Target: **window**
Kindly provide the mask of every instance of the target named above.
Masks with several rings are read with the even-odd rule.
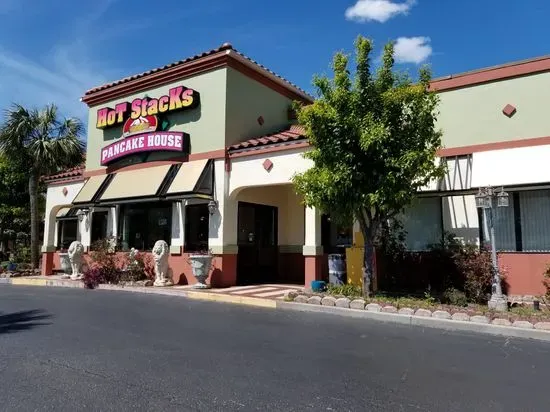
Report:
[[[209,212],[207,204],[199,204],[197,205],[188,205],[185,209],[186,216],[185,217],[185,243],[184,250],[187,252],[194,252],[208,249],[209,227]]]
[[[497,251],[514,251],[535,252],[550,251],[550,236],[548,230],[550,226],[550,190],[545,190],[522,191],[509,193],[509,207],[497,207],[493,208],[496,247]],[[487,232],[488,228],[486,223],[482,219],[483,238],[486,243],[489,239]]]
[[[499,251],[515,251],[516,249],[515,211],[514,203],[512,199],[512,195],[510,193],[509,206],[507,207],[496,207],[492,209],[492,212],[488,210],[488,220],[490,218],[490,214],[493,213],[493,221],[495,232],[495,239],[496,249]],[[485,243],[489,243],[489,238],[486,234],[487,224],[481,210],[481,224],[483,235],[483,239]]]
[[[430,246],[441,242],[443,230],[442,225],[442,205],[440,197],[422,197],[416,199],[414,203],[404,212],[402,219],[403,227],[406,232],[406,245],[408,250],[413,251],[426,251]]]
[[[93,211],[91,219],[91,240],[92,244],[99,240],[106,239],[108,236],[107,232],[108,222],[108,211]]]
[[[531,191],[519,192],[519,204],[520,212],[518,217],[521,223],[521,243],[523,251],[550,251],[550,236],[549,232],[550,224],[550,190],[539,190],[537,191]]]
[[[139,250],[152,250],[156,241],[163,240],[170,244],[171,240],[172,203],[168,202],[153,202],[151,203],[140,203],[123,205],[120,210],[120,229],[119,233],[121,233],[120,248],[125,251],[135,248]]]
[[[58,230],[57,249],[61,249],[64,250],[68,249],[72,242],[77,240],[78,224],[78,219],[71,219],[69,220],[58,220]]]

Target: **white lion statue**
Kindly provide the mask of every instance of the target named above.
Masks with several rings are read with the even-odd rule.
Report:
[[[71,270],[72,272],[70,278],[73,280],[77,280],[82,279],[82,273],[81,271],[83,258],[84,248],[81,242],[77,241],[73,241],[70,245],[68,250],[68,254],[71,266]]]
[[[170,276],[168,268],[169,247],[166,241],[162,240],[158,240],[155,244],[152,251],[153,256],[155,265],[155,277],[154,286],[172,286],[173,282]]]

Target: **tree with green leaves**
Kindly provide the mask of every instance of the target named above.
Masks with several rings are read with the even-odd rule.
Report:
[[[312,149],[304,155],[313,161],[313,167],[293,179],[297,192],[303,195],[305,204],[330,214],[331,219],[349,224],[358,220],[364,239],[363,294],[369,296],[374,264],[374,251],[382,229],[412,203],[418,191],[432,180],[442,177],[445,169],[436,159],[436,154],[441,145],[441,133],[436,127],[438,96],[429,90],[430,72],[426,67],[419,71],[419,81],[415,83],[408,75],[397,72],[394,67],[394,46],[392,42],[385,46],[380,67],[375,72],[371,66],[372,41],[360,36],[355,43],[356,69],[352,76],[348,67],[349,56],[341,52],[335,54],[332,65],[334,75],[332,80],[325,76],[315,76],[313,82],[319,97],[310,106],[296,106],[298,122],[305,128]]]
[[[77,119],[60,117],[57,107],[52,104],[40,109],[28,109],[15,103],[11,108],[6,110],[4,122],[0,126],[0,153],[12,162],[25,170],[27,175],[31,222],[31,263],[34,269],[38,267],[39,257],[39,249],[38,226],[39,222],[38,209],[38,189],[41,176],[55,173],[65,168],[77,166],[83,162],[85,145],[81,139],[84,129],[82,122]]]
[[[4,156],[0,155],[0,244],[5,240],[4,236],[6,232],[10,233],[25,232],[30,221],[29,218],[27,186],[27,173]]]

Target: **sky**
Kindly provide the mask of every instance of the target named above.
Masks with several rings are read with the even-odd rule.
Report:
[[[547,17],[550,13],[550,2],[546,0],[325,0],[321,1],[301,0],[258,1],[254,0],[205,0],[192,2],[179,0],[103,0],[85,1],[63,0],[0,0],[0,111],[14,102],[33,107],[55,102],[64,115],[86,119],[87,107],[78,100],[87,89],[179,60],[229,42],[238,50],[311,93],[311,79],[314,74],[330,74],[330,61],[336,51],[353,52],[353,40],[360,34],[373,40],[376,47],[372,59],[376,61],[385,42],[394,41],[398,68],[414,74],[422,64],[429,64],[436,77],[548,54],[550,33]]]

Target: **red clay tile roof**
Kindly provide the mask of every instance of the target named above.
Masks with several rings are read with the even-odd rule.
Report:
[[[222,46],[200,54],[195,55],[179,61],[153,69],[109,83],[91,89],[85,92],[85,96],[137,79],[180,65],[204,58],[223,51],[231,51],[259,67],[261,69],[267,72],[281,80],[289,86],[298,90],[313,100],[305,91],[281,76],[280,76],[252,59],[236,50],[230,43],[224,43]]]
[[[293,125],[288,128],[276,133],[257,138],[252,139],[232,145],[228,149],[229,152],[248,150],[259,148],[274,144],[291,144],[306,141],[305,131],[303,127],[298,125]]]
[[[85,167],[84,165],[79,165],[81,166],[74,167],[55,174],[43,177],[43,182],[52,182],[58,180],[78,180],[82,178]]]

